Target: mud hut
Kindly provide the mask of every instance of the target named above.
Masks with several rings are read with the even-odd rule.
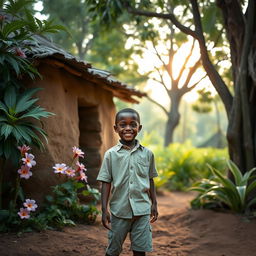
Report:
[[[90,184],[95,185],[98,172],[101,162],[102,156],[105,150],[116,143],[117,139],[113,131],[114,116],[116,111],[113,98],[117,97],[122,100],[133,103],[137,103],[139,98],[145,95],[144,94],[114,79],[109,72],[94,68],[91,64],[84,61],[79,60],[73,56],[44,38],[36,36],[36,41],[31,45],[31,51],[27,51],[26,55],[32,59],[42,77],[33,81],[29,80],[25,81],[26,86],[44,88],[37,95],[39,99],[39,104],[48,111],[53,112],[55,116],[43,119],[43,127],[48,134],[48,141],[45,152],[39,152],[33,148],[33,153],[36,157],[37,165],[34,169],[33,175],[30,182],[25,181],[23,185],[26,191],[37,200],[41,200],[44,195],[49,192],[50,186],[60,182],[58,175],[54,175],[52,168],[54,164],[63,162],[68,164],[71,159],[73,146],[79,146],[85,153],[84,162],[87,168],[88,180]]]

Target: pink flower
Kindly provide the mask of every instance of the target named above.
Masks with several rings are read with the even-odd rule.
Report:
[[[35,202],[35,200],[26,199],[24,203],[23,202],[24,208],[25,206],[27,210],[30,211],[35,211],[38,206]]]
[[[86,171],[87,170],[84,165],[84,164],[81,163],[77,161],[76,164],[77,168],[78,167],[77,171]]]
[[[70,177],[74,177],[75,175],[75,170],[70,167],[69,167],[65,170],[65,174]]]
[[[78,179],[83,180],[87,183],[88,176],[87,178],[86,174],[82,171],[80,171],[80,177],[79,175]]]
[[[31,172],[29,167],[27,165],[23,165],[22,164],[21,169],[18,170],[19,175],[20,173],[20,178],[30,179],[29,178],[31,175],[32,177],[32,172]]]
[[[72,158],[81,157],[83,158],[84,156],[84,152],[80,149],[75,146],[73,147],[72,147],[74,155],[74,157]]]
[[[55,169],[54,173],[61,173],[65,174],[65,172],[67,168],[66,164],[62,163],[63,164],[54,164],[56,165],[52,168]]]
[[[21,219],[29,219],[30,217],[30,211],[26,208],[20,208],[20,212],[19,210],[18,215],[19,215]]]
[[[34,159],[34,155],[26,153],[25,154],[25,158],[22,158],[23,164],[24,164],[31,168],[32,166],[36,165],[36,162],[32,159]]]
[[[26,54],[19,48],[15,48],[15,55],[20,57],[23,58],[27,58]]]
[[[18,148],[20,151],[22,156],[26,155],[24,154],[26,153],[31,149],[28,145],[27,147],[24,143],[24,145],[20,146],[22,147],[18,146]]]

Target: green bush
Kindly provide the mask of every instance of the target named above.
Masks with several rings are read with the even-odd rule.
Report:
[[[155,155],[155,159],[157,168],[159,175],[155,180],[156,187],[159,188],[161,187],[170,190],[185,190],[193,184],[197,180],[203,178],[208,178],[212,175],[209,169],[205,164],[209,164],[222,172],[225,170],[225,161],[228,157],[227,149],[203,148],[194,148],[191,144],[187,143],[183,144],[175,143],[165,148],[162,146],[154,146],[146,145],[151,148]]]
[[[238,167],[230,160],[227,160],[227,166],[229,170],[230,170],[234,177],[234,181],[230,180],[229,178],[224,175],[218,170],[209,165],[209,169],[210,169],[214,177],[210,180],[208,179],[204,179],[196,183],[191,189],[192,190],[199,192],[196,198],[191,202],[191,206],[196,209],[201,208],[227,208],[235,212],[240,213],[246,213],[250,208],[252,206],[256,204],[256,198],[251,196],[251,193],[255,193],[256,183],[255,176],[256,175],[252,176],[256,169],[254,168],[247,172],[242,174]]]

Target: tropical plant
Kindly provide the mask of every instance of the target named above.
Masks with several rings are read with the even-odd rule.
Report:
[[[31,96],[40,89],[25,89],[21,79],[25,77],[32,79],[40,75],[33,65],[33,61],[28,58],[30,51],[30,44],[35,40],[33,36],[35,34],[55,33],[61,29],[65,29],[63,26],[55,25],[52,20],[48,21],[41,21],[35,17],[30,9],[31,5],[34,1],[28,0],[14,0],[6,1],[2,0],[0,3],[0,126],[0,210],[2,206],[2,186],[4,175],[4,171],[6,160],[12,160],[18,167],[19,152],[17,146],[24,143],[31,145],[35,145],[41,149],[43,148],[43,144],[42,137],[46,139],[46,134],[39,124],[41,117],[47,117],[53,114],[34,104],[39,99],[32,99]],[[36,122],[32,119],[39,120]]]
[[[159,177],[156,178],[156,184],[157,188],[161,187],[165,189],[171,190],[175,190],[184,191],[193,184],[196,180],[204,178],[208,178],[211,176],[211,172],[206,167],[206,163],[208,163],[224,172],[225,166],[225,160],[227,157],[227,153],[226,149],[202,148],[196,148],[192,146],[188,143],[182,144],[177,143],[173,143],[167,147],[159,146],[151,147],[154,152],[156,161],[157,169],[159,173]]]
[[[1,115],[0,120],[0,136],[2,143],[0,143],[0,157],[11,158],[16,163],[19,157],[19,152],[16,145],[24,144],[35,145],[42,149],[44,146],[38,134],[42,135],[47,142],[46,132],[41,128],[35,124],[32,120],[40,120],[41,117],[48,117],[54,114],[51,113],[44,110],[46,109],[34,104],[38,101],[38,98],[32,98],[33,94],[41,89],[36,88],[24,90],[23,94],[17,94],[14,87],[10,86],[5,90],[4,97],[3,101],[0,101],[0,111]]]
[[[255,174],[253,177],[253,174],[256,169],[256,167],[242,174],[237,165],[230,160],[228,160],[227,163],[228,168],[233,175],[233,181],[224,175],[218,170],[209,165],[208,165],[214,177],[210,179],[204,179],[196,183],[190,190],[199,192],[198,196],[191,202],[192,208],[215,208],[219,207],[224,208],[228,208],[233,211],[239,213],[244,213],[248,211],[250,207],[256,205],[256,198],[252,197],[252,193],[255,192],[256,187]]]

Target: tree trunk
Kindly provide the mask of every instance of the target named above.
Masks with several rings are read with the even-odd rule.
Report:
[[[171,96],[171,99],[170,110],[168,114],[168,119],[166,125],[165,135],[164,146],[166,147],[173,142],[173,136],[175,128],[178,126],[180,119],[179,107],[181,98],[179,94],[175,93],[174,92]]]
[[[256,165],[256,158],[255,154],[256,144],[255,132],[256,124],[255,114],[256,96],[255,90],[256,86],[256,79],[253,78],[256,73],[256,38],[255,34],[256,28],[256,18],[255,14],[256,8],[255,0],[250,0],[246,16],[244,16],[243,22],[238,24],[238,26],[234,26],[241,18],[239,19],[240,10],[237,10],[237,5],[232,4],[231,1],[221,1],[220,7],[222,8],[226,28],[227,36],[230,42],[231,50],[232,71],[234,75],[234,97],[232,107],[229,116],[229,122],[227,135],[230,158],[235,162],[243,173],[249,170]]]

